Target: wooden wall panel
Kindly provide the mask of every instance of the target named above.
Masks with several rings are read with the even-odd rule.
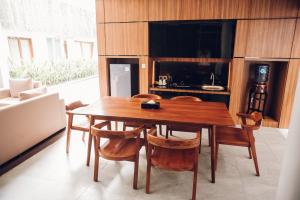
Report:
[[[243,95],[244,97],[244,92],[246,89],[247,84],[245,81],[245,76],[246,76],[248,72],[245,67],[245,60],[242,58],[235,58],[232,60],[231,75],[231,87],[230,85],[231,91],[230,100],[229,111],[236,124],[238,123],[238,118],[236,115],[236,113],[243,111],[244,100]]]
[[[149,21],[154,21],[173,20],[180,20],[181,16],[181,6],[182,0],[149,0]]]
[[[250,0],[183,0],[182,3],[182,19],[186,20],[209,19],[233,19],[248,18],[249,14]]]
[[[291,51],[294,32],[295,27],[296,19],[276,19],[272,20],[249,20],[249,27],[248,31],[249,31],[247,43],[246,54],[247,57],[255,57],[278,58],[290,58]]]
[[[294,38],[292,51],[291,58],[300,58],[300,17],[299,19],[298,17],[297,22]]]
[[[245,57],[245,54],[247,42],[248,31],[249,21],[247,20],[238,20],[236,26],[235,42],[234,49],[234,57]]]
[[[104,0],[96,0],[96,22],[99,23],[104,23]]]
[[[297,17],[298,8],[298,0],[252,0],[251,6],[250,17],[253,18],[280,18],[293,17]]]
[[[109,95],[109,91],[108,86],[109,88],[108,77],[108,72],[107,61],[105,56],[99,56],[98,59],[98,64],[99,80],[100,90],[100,94],[102,97],[107,96]]]
[[[149,90],[149,84],[151,83],[149,78],[152,67],[150,64],[150,61],[148,56],[142,56],[144,57],[140,57],[139,62],[139,87],[140,93],[144,93],[147,94]]]
[[[105,0],[104,4],[105,10],[105,22],[127,22],[144,21],[148,21],[148,0]]]
[[[97,24],[97,37],[98,51],[98,55],[105,55],[106,53],[105,48],[106,44],[105,39],[105,25],[103,24]]]
[[[115,23],[105,24],[106,46],[106,55],[148,55],[148,23],[144,22],[139,22],[135,23]]]
[[[291,59],[289,63],[288,69],[284,94],[283,99],[283,105],[281,110],[281,114],[279,126],[281,128],[288,128],[289,126],[292,110],[293,106],[297,83],[299,79],[300,59]]]

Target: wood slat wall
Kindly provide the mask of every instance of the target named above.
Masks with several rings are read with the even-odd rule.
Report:
[[[98,55],[106,55],[106,45],[105,30],[105,26],[106,25],[98,23],[100,24],[97,24],[97,39],[98,51]]]
[[[297,21],[297,23],[295,32],[293,45],[291,57],[294,58],[300,58],[300,18],[298,18]]]
[[[250,20],[249,23],[249,30],[248,28],[249,33],[247,39],[246,57],[254,57],[277,58],[290,58],[291,51],[294,33],[295,27],[296,19],[272,19],[270,20]]]
[[[248,35],[249,29],[248,30],[249,24],[249,20],[238,20],[236,26],[235,42],[234,49],[234,57],[245,57],[245,55],[247,43],[246,43]]]
[[[181,18],[181,10],[182,12],[181,5],[182,1],[180,0],[150,0],[149,3],[149,21],[154,21],[173,20],[180,20]]]
[[[137,22],[133,23],[111,23],[105,24],[106,46],[106,55],[148,55],[148,24],[144,22]]]
[[[105,22],[129,22],[144,21],[148,21],[148,0],[106,0],[105,3]]]
[[[294,101],[294,98],[296,90],[297,82],[299,79],[300,63],[300,59],[291,59],[289,63],[287,75],[286,79],[286,83],[283,98],[283,106],[281,110],[281,114],[279,126],[281,128],[285,128],[289,127],[290,120]]]
[[[299,9],[298,0],[251,0],[250,14],[250,18],[284,18],[297,17],[298,7]]]
[[[108,85],[109,87],[108,79],[108,75],[109,75],[107,66],[108,66],[106,57],[104,56],[99,56],[98,59],[98,66],[99,76],[100,94],[102,96],[107,96],[109,93]]]
[[[104,0],[96,0],[96,5],[95,3],[96,7],[96,22],[99,23],[104,23],[104,17],[105,19],[104,14]]]

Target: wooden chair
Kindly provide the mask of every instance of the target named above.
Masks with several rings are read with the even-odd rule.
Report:
[[[127,127],[132,127],[134,128],[139,127],[143,125],[144,125],[146,129],[150,129],[154,126],[156,125],[150,124],[143,124],[136,122],[124,122],[123,127],[123,131],[125,131]],[[155,100],[162,99],[162,97],[158,95],[152,94],[139,94],[135,95],[131,98],[143,98],[151,100]],[[162,125],[159,125],[159,130],[161,136],[162,134]]]
[[[171,125],[173,126],[167,126],[166,131],[166,138],[168,138],[169,132],[171,136],[173,136],[172,131],[192,132],[199,132],[202,139],[202,132],[199,130],[193,129],[195,128],[191,128],[188,126],[177,126]],[[192,101],[199,102],[203,101],[200,98],[192,96],[177,96],[170,99],[173,101],[177,101],[190,102]],[[210,144],[210,130],[208,127],[209,141],[209,146]],[[201,142],[200,140],[200,144],[199,153],[201,150]],[[205,128],[207,127],[202,127]]]
[[[146,193],[149,194],[150,192],[150,181],[151,165],[163,169],[167,170],[180,171],[192,171],[194,174],[193,185],[192,200],[196,199],[197,176],[198,166],[198,154],[200,142],[200,135],[201,134],[197,133],[196,138],[192,139],[180,140],[168,139],[161,137],[157,137],[156,129],[152,128],[147,135],[148,148],[147,161],[147,166],[146,189]]]
[[[260,127],[263,119],[261,113],[257,112],[252,112],[254,113],[248,114],[239,113],[236,115],[241,118],[242,122],[241,127],[243,128],[227,127],[217,127],[216,132],[216,165],[217,167],[217,162],[219,146],[220,144],[237,146],[248,147],[248,150],[250,159],[252,159],[253,158],[257,177],[258,176],[260,176],[257,158],[255,144],[255,139],[253,134],[253,130],[258,130]]]
[[[89,132],[89,118],[87,117],[85,117],[85,119],[79,123],[75,124],[74,122],[73,124],[74,118],[74,114],[67,111],[71,111],[78,108],[87,106],[89,104],[84,104],[80,101],[76,101],[66,105],[66,113],[68,116],[67,136],[66,148],[66,152],[69,153],[70,140],[71,134],[71,130],[75,130],[82,131],[83,133],[82,139],[84,142],[85,132]]]
[[[110,122],[106,121],[98,124],[91,127],[91,134],[93,135],[94,143],[95,158],[94,173],[94,181],[98,181],[99,157],[101,157],[109,160],[120,161],[129,161],[134,162],[134,171],[133,188],[137,189],[138,174],[139,156],[139,152],[144,142],[140,137],[140,133],[144,130],[144,127],[140,127],[130,131],[112,131]],[[100,142],[101,138],[106,138],[108,139],[106,143],[100,146]],[[102,130],[106,125],[109,130]]]

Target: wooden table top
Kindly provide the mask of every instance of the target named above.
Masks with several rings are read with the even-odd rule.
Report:
[[[146,99],[137,99],[114,97],[105,97],[86,107],[79,108],[68,112],[81,115],[89,115],[106,120],[117,121],[133,121],[145,123],[151,123],[169,125],[186,125],[198,127],[205,125],[230,126],[235,124],[224,103],[214,102],[185,102],[166,100],[167,99],[158,100],[160,103],[160,109],[155,110],[153,109],[141,109],[140,103]]]

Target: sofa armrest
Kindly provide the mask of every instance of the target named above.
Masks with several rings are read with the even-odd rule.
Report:
[[[10,90],[5,88],[1,88],[3,89],[0,89],[0,99],[10,97]]]

